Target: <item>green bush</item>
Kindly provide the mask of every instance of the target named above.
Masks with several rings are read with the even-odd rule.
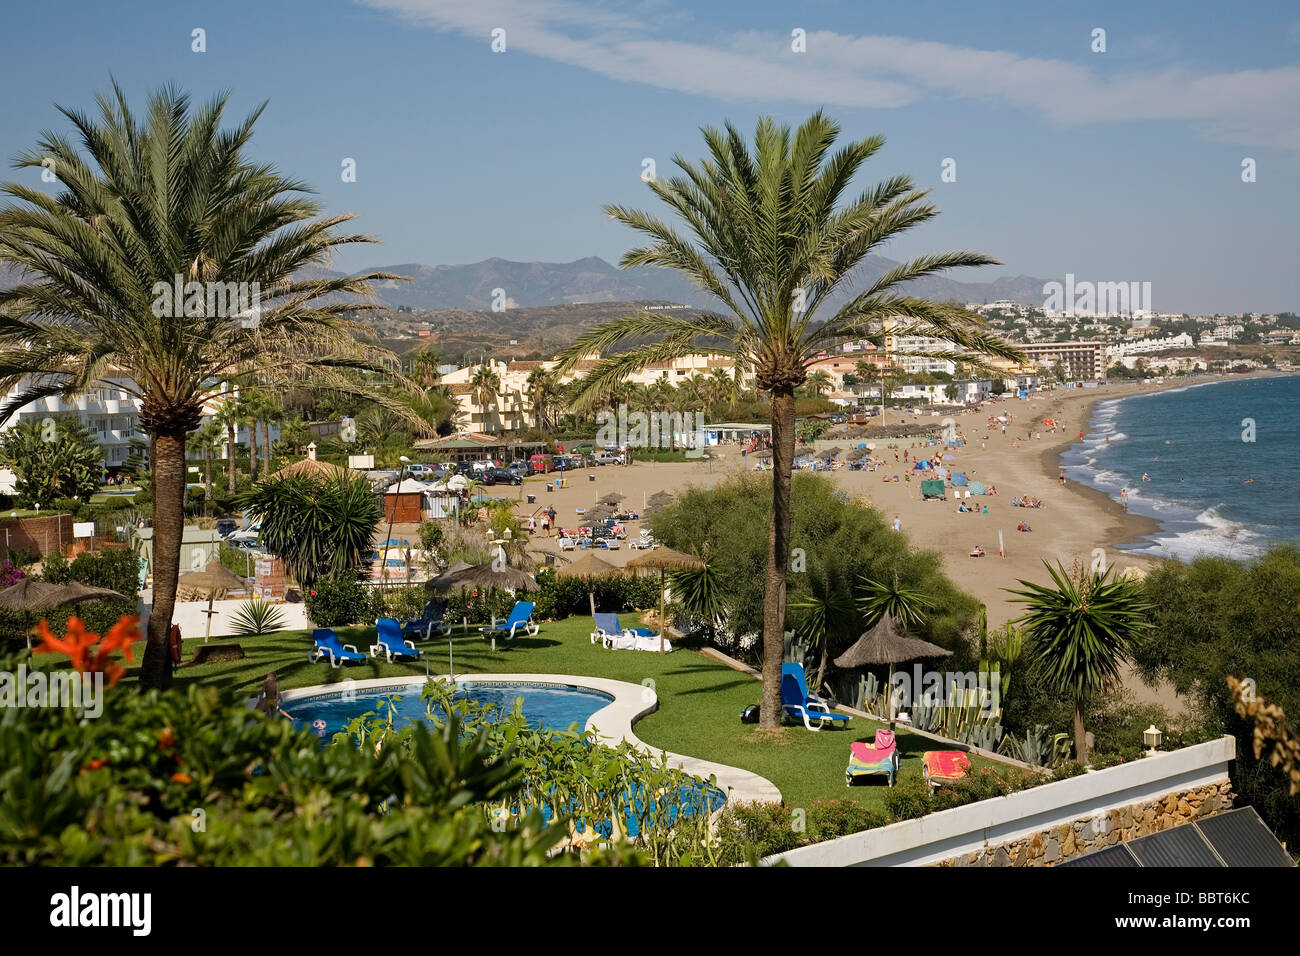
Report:
[[[461,589],[450,592],[447,596],[448,603],[445,612],[446,619],[455,622],[466,620],[471,624],[487,624],[494,619],[501,619],[507,617],[517,600],[516,596],[507,591],[495,589],[484,592],[473,592]],[[526,599],[532,599],[533,595],[522,595]]]
[[[539,591],[529,597],[536,602],[536,615],[543,619],[558,619],[575,615],[590,615],[589,593],[594,594],[597,611],[623,613],[657,607],[660,595],[658,576],[641,576],[609,575],[588,580],[557,576],[552,568],[544,568],[537,573]]]
[[[317,627],[326,628],[373,622],[378,617],[376,604],[371,588],[354,577],[346,576],[324,578],[305,594],[305,605],[308,617]]]
[[[402,622],[419,618],[423,612],[424,606],[431,597],[422,584],[413,584],[374,589],[373,598],[376,603],[375,613],[376,617],[394,618]]]
[[[720,846],[719,865],[753,864],[763,857],[884,825],[892,821],[884,814],[866,807],[852,799],[818,800],[806,808],[793,808],[771,803],[752,803],[727,806],[718,817],[718,835]]]

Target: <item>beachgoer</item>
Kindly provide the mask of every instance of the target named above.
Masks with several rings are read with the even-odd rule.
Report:
[[[1066,483],[1066,478],[1065,473],[1063,469],[1061,469],[1058,476],[1059,480],[1061,486],[1064,487]]]
[[[899,515],[895,515],[892,524],[892,528],[895,533],[901,532],[901,519]]]
[[[285,717],[290,716],[280,707],[281,699],[281,694],[276,673],[272,670],[267,676],[262,686],[256,705],[256,709],[269,716],[278,713]]]

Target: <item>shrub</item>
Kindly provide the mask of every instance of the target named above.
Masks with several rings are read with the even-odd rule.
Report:
[[[400,621],[414,620],[420,617],[426,604],[431,596],[421,584],[376,588],[373,593],[376,617],[384,617],[395,618]]]
[[[320,580],[305,596],[305,605],[309,619],[318,627],[334,627],[373,622],[376,618],[376,606],[369,587],[356,578],[348,576],[337,576]]]
[[[500,619],[507,616],[517,600],[516,596],[505,590],[492,589],[486,592],[473,592],[465,590],[453,590],[447,597],[448,602],[444,617],[451,621],[467,620],[472,624],[485,624],[494,618]]]
[[[253,636],[269,633],[283,629],[285,622],[283,611],[278,607],[265,600],[255,599],[245,602],[234,615],[231,621],[231,626],[235,634]]]
[[[557,619],[575,615],[586,615],[590,613],[590,594],[594,595],[597,609],[606,612],[625,613],[657,606],[660,594],[658,576],[641,576],[609,575],[588,580],[558,577],[552,568],[544,568],[536,574],[540,590],[531,597],[536,603],[536,614],[543,619]]]
[[[762,857],[796,848],[806,842],[804,835],[795,831],[790,811],[778,804],[764,803],[749,803],[726,807],[718,817],[718,836],[721,847],[719,862],[724,865],[734,865],[747,862],[753,863]]]

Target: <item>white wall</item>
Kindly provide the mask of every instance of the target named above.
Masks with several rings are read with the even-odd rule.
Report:
[[[178,602],[173,613],[173,622],[180,625],[183,639],[204,638],[206,625],[208,601]],[[213,609],[219,612],[212,617],[211,637],[232,636],[231,620],[247,598],[214,601]],[[308,629],[312,626],[307,618],[305,607],[302,603],[283,603],[274,605],[280,610],[285,622],[283,630],[297,630]],[[150,607],[142,605],[141,629],[146,628]]]
[[[1228,765],[1235,756],[1235,738],[1226,736],[1206,743],[1132,761],[1125,764],[944,811],[796,849],[764,859],[767,864],[783,861],[791,866],[915,866],[931,864],[1057,826],[1164,795],[1227,780]]]

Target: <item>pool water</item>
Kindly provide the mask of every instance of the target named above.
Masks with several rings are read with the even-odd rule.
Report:
[[[580,731],[592,715],[613,701],[612,695],[589,689],[569,685],[475,682],[457,684],[455,699],[472,699],[486,705],[496,705],[508,713],[517,698],[523,697],[522,711],[529,723],[536,727],[565,730],[575,723]],[[289,702],[285,709],[298,725],[315,729],[316,734],[329,738],[344,730],[349,721],[363,713],[387,714],[387,700],[397,695],[396,714],[398,722],[426,720],[426,703],[421,698],[423,682],[406,687],[352,694],[347,698],[340,692]],[[323,728],[315,723],[324,720]]]

